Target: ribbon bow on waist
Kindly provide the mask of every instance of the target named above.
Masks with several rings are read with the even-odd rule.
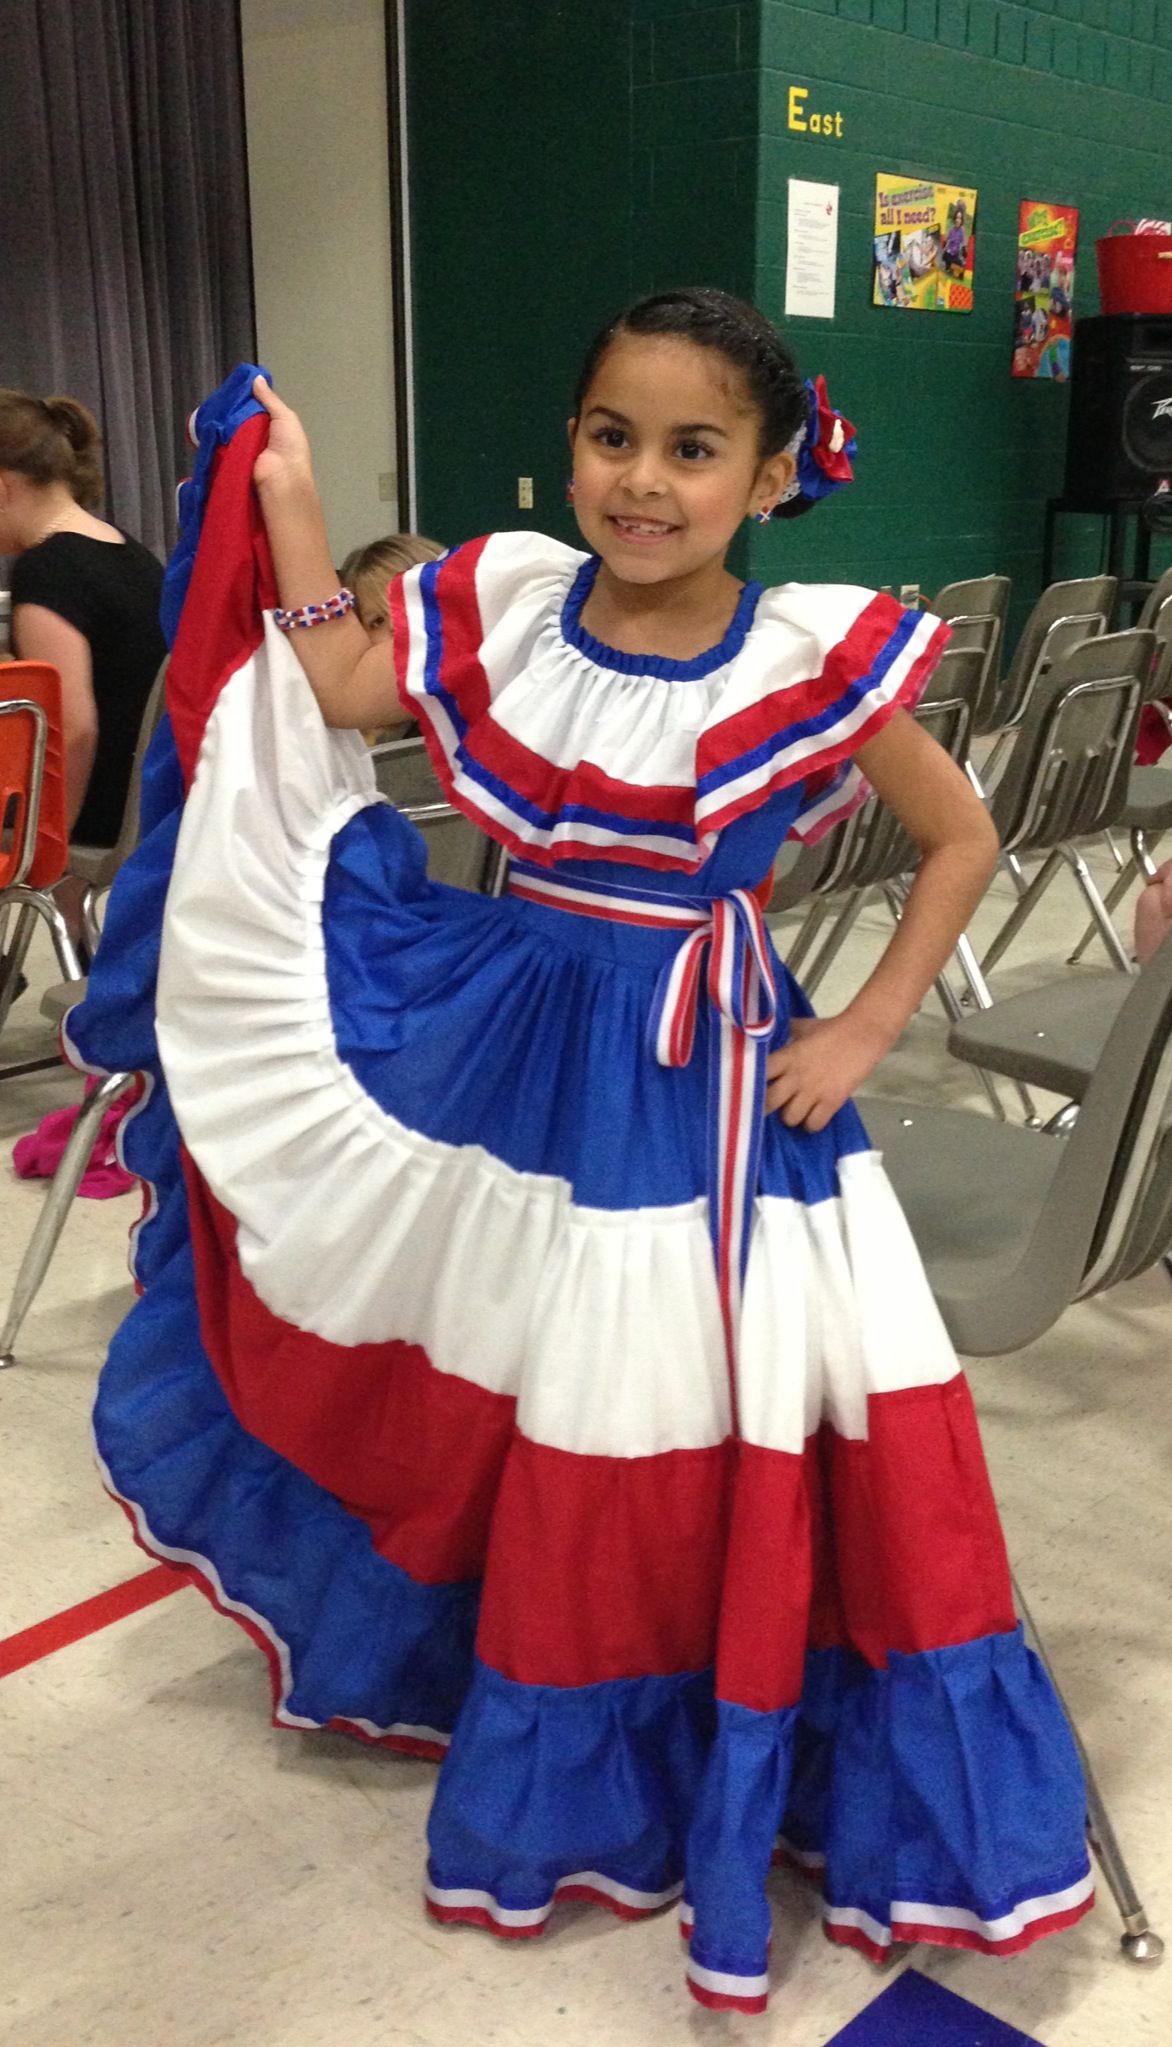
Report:
[[[709,1050],[709,1224],[716,1256],[724,1332],[732,1371],[762,1145],[767,1054],[777,1019],[777,989],[761,907],[753,893],[739,889],[713,900],[710,913],[688,936],[661,975],[649,1023],[650,1044],[662,1066],[686,1067],[692,1056],[704,953],[708,951],[707,992],[715,1015]]]

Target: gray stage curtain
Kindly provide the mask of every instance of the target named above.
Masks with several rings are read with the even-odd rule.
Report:
[[[183,425],[192,407],[255,348],[242,76],[237,0],[0,0],[0,382],[44,395],[54,390],[78,396],[96,412],[107,440],[107,516],[161,553],[173,543],[175,486],[191,465]]]

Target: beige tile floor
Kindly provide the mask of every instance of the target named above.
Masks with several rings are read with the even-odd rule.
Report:
[[[427,1922],[418,1898],[430,1770],[329,1737],[276,1733],[267,1725],[267,1673],[251,1645],[190,1589],[0,1682],[0,1771],[5,1781],[0,1879],[0,2041],[9,2047],[569,2047],[603,2039],[627,2047],[749,2040],[770,2047],[820,2047],[885,1984],[862,1960],[821,1940],[809,1894],[779,1874],[772,2004],[763,2020],[705,2014],[685,1998],[672,1918],[626,1927],[573,1906],[539,1943],[510,1946]],[[1162,1271],[1070,1313],[1021,1356],[974,1365],[973,1379],[1010,1546],[1155,1922],[1172,1931],[1172,1290]],[[21,1339],[19,1368],[0,1377],[0,1634],[31,1624],[146,1567],[92,1473],[87,1414],[104,1343],[131,1299],[124,1266],[129,1199],[75,1205],[60,1252]],[[1137,1971],[1119,1957],[1116,1915],[1106,1899],[1078,1929],[1007,1963],[919,1950],[915,1964],[1051,2047],[1115,2047],[1172,2042],[1172,1971]],[[8,1141],[77,1089],[75,1079],[55,1075],[0,1084],[0,1298],[5,1298],[42,1192],[12,1179]],[[978,1101],[970,1073],[947,1059],[939,1017],[928,1007],[881,1073],[881,1087],[933,1099]],[[1061,880],[995,982],[1002,992],[1060,973],[1081,920],[1072,887]],[[819,997],[831,1009],[864,974],[885,933],[878,914],[865,919]],[[8,1057],[42,1043],[34,986],[4,1033]],[[1000,884],[976,927],[984,937],[1010,900]],[[52,973],[38,949],[33,982]]]

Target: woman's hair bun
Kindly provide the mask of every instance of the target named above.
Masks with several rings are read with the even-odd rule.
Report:
[[[101,433],[94,415],[81,401],[66,395],[54,395],[41,401],[51,421],[65,436],[76,453],[81,454],[101,448]]]
[[[76,501],[86,509],[96,510],[103,497],[102,436],[96,417],[79,399],[57,393],[38,402],[49,427],[65,440],[70,453],[63,458],[61,467],[52,466],[49,472],[67,483]]]

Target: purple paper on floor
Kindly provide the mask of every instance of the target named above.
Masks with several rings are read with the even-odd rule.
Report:
[[[830,2041],[827,2047],[1043,2047],[1041,2043],[914,1970],[908,1970]]]

